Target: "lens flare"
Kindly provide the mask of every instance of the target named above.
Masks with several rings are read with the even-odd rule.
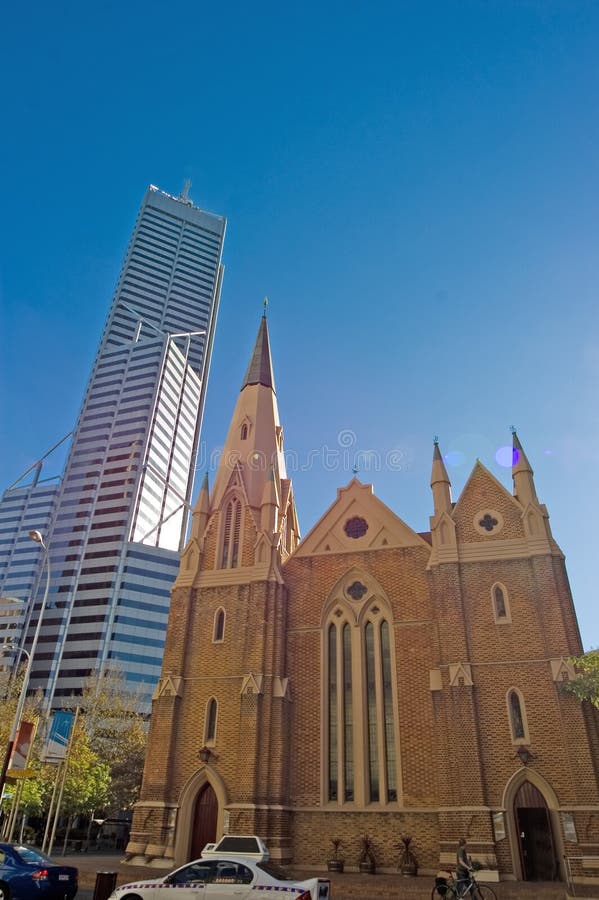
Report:
[[[506,468],[510,468],[517,463],[519,456],[519,451],[511,446],[506,445],[498,449],[495,454],[495,459],[498,464]]]
[[[465,461],[465,454],[458,450],[449,450],[443,457],[446,464],[452,467],[456,467],[462,465]]]

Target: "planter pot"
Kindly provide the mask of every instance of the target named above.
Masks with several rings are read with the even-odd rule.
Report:
[[[403,876],[410,877],[414,877],[417,875],[418,867],[416,861],[408,861],[406,862],[400,863],[400,872]]]
[[[373,860],[369,859],[359,861],[359,871],[362,873],[371,874],[375,874],[375,864]]]
[[[344,860],[330,859],[327,863],[327,867],[329,872],[333,872],[342,873],[344,872]]]

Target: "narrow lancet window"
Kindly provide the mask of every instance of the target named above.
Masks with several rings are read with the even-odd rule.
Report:
[[[239,551],[241,516],[241,504],[239,500],[235,498],[226,505],[223,531],[223,535],[221,559],[221,568],[234,568],[238,566],[239,562]]]
[[[398,800],[397,791],[396,766],[396,754],[393,725],[392,671],[391,666],[391,655],[389,629],[388,622],[382,621],[380,630],[383,695],[385,741],[385,769],[387,788],[387,801],[394,801]]]
[[[220,609],[216,612],[214,621],[213,642],[221,642],[224,638],[225,616],[224,610]]]
[[[346,801],[354,801],[354,765],[353,742],[353,707],[352,684],[351,631],[347,623],[343,629],[343,707],[344,729],[344,797]]]
[[[328,633],[328,661],[329,683],[328,697],[329,727],[328,792],[328,800],[337,800],[338,796],[338,732],[337,709],[337,631],[335,625],[330,625]]]
[[[512,734],[513,740],[521,740],[525,738],[525,731],[522,707],[520,696],[516,690],[511,690],[509,696],[509,706]]]
[[[216,736],[217,714],[217,702],[215,698],[211,698],[208,704],[206,715],[205,734],[205,743],[214,743]]]
[[[372,802],[379,801],[379,781],[377,727],[377,711],[374,634],[374,625],[369,622],[366,626],[365,632],[366,652],[366,691],[367,713],[368,755],[369,796]]]
[[[494,596],[494,600],[495,614],[497,619],[505,618],[507,614],[504,592],[500,586],[496,585],[493,592]]]

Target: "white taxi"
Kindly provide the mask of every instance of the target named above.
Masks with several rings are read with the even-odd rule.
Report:
[[[129,883],[116,888],[108,900],[189,900],[257,900],[275,897],[279,900],[330,900],[330,883],[328,879],[311,878],[303,881],[290,880],[268,861],[268,852],[263,842],[255,836],[243,836],[225,835],[217,845],[207,845],[200,859],[190,862],[162,878]]]

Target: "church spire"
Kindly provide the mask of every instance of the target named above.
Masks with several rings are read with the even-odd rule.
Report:
[[[537,497],[533,477],[534,473],[520,442],[515,429],[512,429],[513,440],[512,474],[514,486],[514,495],[524,507],[530,502],[537,504],[539,502]]]
[[[272,477],[277,494],[281,497],[281,480],[286,478],[282,430],[280,423],[274,386],[274,380],[266,316],[262,315],[256,340],[234,412],[216,476],[211,499],[211,510],[217,509],[235,478],[242,480],[240,487],[248,504],[258,515],[262,505],[265,483]]]
[[[274,378],[271,359],[269,339],[266,315],[266,308],[261,320],[260,325],[254,348],[241,388],[242,391],[246,386],[254,384],[260,384],[275,391]]]
[[[438,440],[435,436],[434,442],[433,459],[430,485],[433,493],[434,513],[436,515],[443,512],[450,513],[452,509],[451,492],[451,484],[439,447]]]

